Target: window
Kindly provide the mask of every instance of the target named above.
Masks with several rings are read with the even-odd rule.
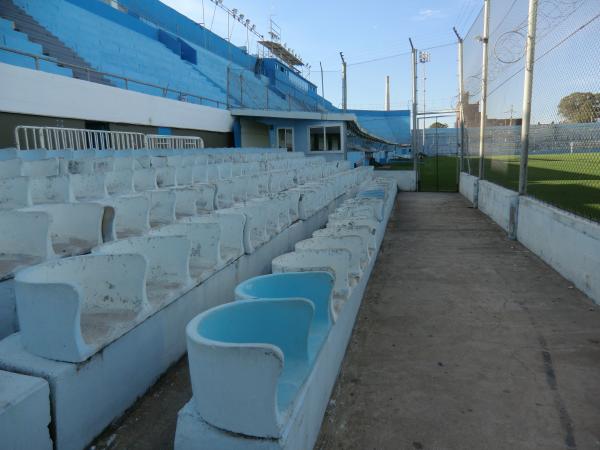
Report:
[[[293,128],[277,128],[277,148],[286,148],[289,153],[293,151]]]
[[[335,126],[330,126],[324,127],[322,126],[309,128],[310,144],[310,151],[342,151],[342,128],[339,124]]]

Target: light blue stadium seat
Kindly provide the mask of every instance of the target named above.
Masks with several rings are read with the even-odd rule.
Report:
[[[244,300],[262,298],[305,298],[313,303],[315,312],[311,325],[311,331],[309,335],[309,359],[313,361],[327,336],[332,323],[331,300],[334,281],[332,275],[327,272],[316,272],[294,272],[280,273],[254,277],[243,282],[236,287],[235,294],[237,300]]]
[[[308,376],[312,367],[307,354],[307,340],[314,308],[311,302],[303,299],[262,299],[229,303],[204,312],[192,320],[186,328],[191,379],[197,408],[203,418],[210,423],[230,431],[249,434],[257,432],[259,436],[274,437],[278,435],[300,388]]]

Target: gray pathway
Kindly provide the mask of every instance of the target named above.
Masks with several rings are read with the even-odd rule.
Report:
[[[457,194],[400,194],[363,302],[338,383],[323,424],[317,449],[432,449],[475,450],[498,449],[525,450],[600,449],[600,307],[595,307],[585,296],[519,244],[507,239],[500,229]],[[172,449],[177,412],[191,396],[186,360],[180,361],[115,425],[95,443],[97,449]]]
[[[457,194],[400,194],[362,305],[343,367],[325,418],[317,449],[600,449],[600,309],[572,285],[519,244],[509,240],[499,228]]]

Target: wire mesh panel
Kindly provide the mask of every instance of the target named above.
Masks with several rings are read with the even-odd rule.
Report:
[[[533,91],[527,190],[529,195],[569,211],[600,222],[600,2],[596,0],[540,0],[539,4]]]
[[[518,190],[521,141],[520,143],[526,41],[528,22],[528,0],[515,0],[511,2],[491,2],[488,53],[488,87],[487,110],[484,139],[484,169],[483,178],[513,190]]]
[[[462,100],[461,98],[464,118],[465,134],[463,166],[463,171],[475,176],[479,176],[478,159],[479,151],[480,119],[479,103],[481,99],[482,50],[481,45],[481,37],[483,33],[483,9],[482,9],[464,39],[463,43],[464,92]]]

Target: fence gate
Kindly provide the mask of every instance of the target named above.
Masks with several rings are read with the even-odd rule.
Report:
[[[418,159],[419,191],[426,192],[458,192],[459,164],[459,129],[455,128],[427,128],[423,140],[423,131],[420,129],[419,138],[419,144],[420,150],[417,154]]]

